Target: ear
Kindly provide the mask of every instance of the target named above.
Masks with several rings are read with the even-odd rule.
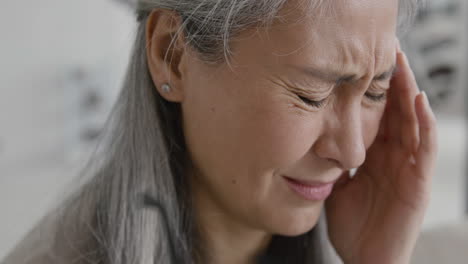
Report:
[[[185,66],[184,55],[185,49],[183,31],[179,31],[182,21],[181,17],[176,12],[166,9],[154,9],[151,13],[148,18],[146,26],[146,51],[147,61],[152,80],[162,97],[169,101],[176,102],[182,102],[184,93],[182,82]],[[168,83],[172,89],[168,92],[163,91],[162,85]]]

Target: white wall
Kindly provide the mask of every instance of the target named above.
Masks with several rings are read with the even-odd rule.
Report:
[[[89,83],[94,77],[99,85],[96,89],[107,90],[110,101],[114,98],[126,64],[133,38],[134,18],[130,11],[125,7],[110,0],[48,0],[36,1],[2,0],[0,11],[0,259],[27,230],[56,198],[60,189],[74,174],[78,164],[72,151],[76,146],[73,137],[78,136],[69,130],[76,127],[72,122],[76,99],[85,88],[70,83],[70,73],[80,68],[89,71]],[[99,111],[107,112],[107,105],[103,105]],[[75,94],[70,92],[75,88]]]
[[[431,201],[426,216],[424,224],[424,229],[429,229],[434,228],[442,224],[450,224],[455,223],[463,218],[465,210],[466,188],[466,152],[467,140],[466,121],[458,119],[450,119],[439,117],[438,122],[439,153],[432,185]]]

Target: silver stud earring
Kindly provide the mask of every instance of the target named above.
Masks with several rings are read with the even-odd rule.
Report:
[[[171,88],[169,84],[165,83],[166,84],[163,84],[161,88],[162,88],[162,90],[166,93],[170,92]]]

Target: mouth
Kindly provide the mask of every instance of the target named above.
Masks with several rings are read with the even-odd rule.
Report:
[[[293,192],[301,197],[301,198],[312,201],[322,201],[326,199],[331,193],[334,185],[337,180],[326,182],[312,181],[295,179],[287,176],[283,176],[283,177],[290,188]]]

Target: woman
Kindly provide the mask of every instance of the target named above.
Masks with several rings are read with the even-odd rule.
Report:
[[[101,263],[106,264],[159,263],[330,263],[326,246],[327,236],[343,263],[409,263],[428,202],[430,185],[437,150],[435,118],[424,94],[419,92],[407,60],[398,45],[397,33],[414,14],[417,0],[362,0],[332,1],[308,0],[240,0],[198,1],[142,0],[137,5],[139,26],[132,58],[123,88],[108,125],[106,136],[85,173],[91,177],[60,207],[45,218],[3,263]],[[349,171],[358,168],[351,179]]]

